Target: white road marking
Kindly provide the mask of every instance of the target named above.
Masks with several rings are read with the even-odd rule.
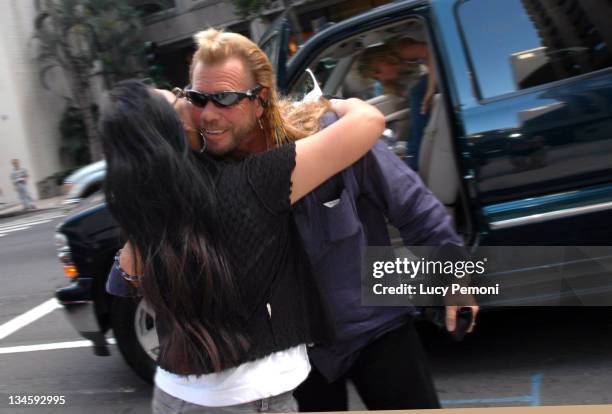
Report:
[[[62,217],[64,217],[68,214],[64,213],[48,213],[46,214],[41,214],[24,218],[9,221],[5,221],[2,225],[11,225],[25,223],[33,221],[48,219],[52,219]]]
[[[55,213],[57,214],[52,214],[44,216],[36,217],[34,218],[40,219],[44,219],[42,218],[49,219],[53,219],[57,218],[66,217],[67,215],[67,213]]]
[[[0,326],[0,340],[5,338],[11,334],[44,316],[58,308],[61,308],[61,304],[54,298],[53,298],[20,315],[1,325]]]
[[[0,230],[2,234],[6,234],[17,231],[28,229],[31,227],[27,225],[24,225],[16,228],[12,228],[5,231],[6,230]]]
[[[0,237],[2,237],[9,233],[28,229],[34,225],[47,223],[57,218],[64,217],[68,214],[67,213],[54,211],[54,212],[43,213],[33,216],[25,218],[18,219],[13,221],[5,222],[0,224]]]
[[[94,346],[92,342],[88,340],[80,340],[78,341],[62,342],[42,344],[28,345],[15,346],[9,347],[0,347],[0,354],[8,354],[30,352],[51,350],[64,349],[76,348],[85,347],[89,347]],[[108,338],[106,343],[112,344],[116,344],[115,338]]]
[[[44,219],[40,220],[28,222],[26,222],[15,224],[16,223],[11,223],[11,225],[5,226],[0,226],[0,232],[5,233],[9,230],[11,229],[24,227],[25,226],[29,227],[33,225],[47,223],[53,220],[51,219]]]

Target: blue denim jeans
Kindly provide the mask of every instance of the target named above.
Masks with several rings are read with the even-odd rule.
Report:
[[[419,166],[418,164],[420,148],[424,132],[430,117],[431,110],[424,114],[421,113],[421,108],[427,89],[428,79],[428,75],[425,73],[411,89],[409,95],[410,117],[410,135],[407,146],[408,164],[414,171],[418,171]]]
[[[191,403],[172,396],[168,394],[156,386],[154,392],[152,403],[152,414],[181,414],[185,413],[196,414],[225,414],[236,413],[240,414],[261,413],[281,413],[298,412],[297,403],[293,396],[293,392],[291,391],[275,396],[237,405],[218,407],[211,407],[203,406]]]
[[[31,197],[29,194],[27,186],[25,182],[21,182],[14,185],[24,209],[31,209],[35,208],[35,206]]]

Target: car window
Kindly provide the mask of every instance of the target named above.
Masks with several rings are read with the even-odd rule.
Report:
[[[543,1],[511,0],[501,1],[479,0],[470,0],[461,3],[458,9],[458,19],[463,32],[467,50],[482,98],[488,98],[568,78],[612,66],[612,38],[608,16],[612,13],[612,4],[608,2],[589,2],[578,0]]]
[[[342,40],[322,51],[309,66],[317,79],[325,94],[338,96],[343,98],[356,97],[367,100],[383,94],[397,93],[403,97],[421,74],[426,70],[420,62],[402,61],[397,90],[391,90],[370,76],[362,76],[359,66],[363,66],[363,62],[360,58],[365,51],[385,44],[400,43],[404,39],[412,39],[416,41],[425,41],[425,36],[422,21],[414,19],[410,19],[403,22],[375,29],[358,35],[352,38]],[[299,99],[312,89],[312,82],[309,76],[303,74],[291,88],[289,92],[293,98]]]
[[[445,203],[450,214],[455,215],[454,206],[457,202],[458,189],[454,183],[458,183],[459,179],[451,143],[452,136],[444,107],[443,91],[441,85],[437,88],[438,94],[425,102],[430,79],[433,48],[426,29],[427,21],[420,16],[411,15],[403,21],[374,28],[346,38],[339,39],[333,44],[324,43],[326,49],[311,47],[310,52],[317,50],[307,66],[315,75],[324,93],[344,98],[358,97],[377,107],[385,116],[386,129],[380,140],[394,153],[411,168],[417,171],[432,193]],[[290,88],[290,94],[295,99],[300,99],[313,88],[312,78],[304,72]],[[402,243],[398,231],[390,226],[389,230],[393,243]],[[467,233],[468,229],[461,226],[468,221],[457,215],[462,224],[456,230]],[[434,140],[443,144],[434,145]]]
[[[407,145],[411,135],[411,116],[410,107],[412,100],[410,96],[416,86],[427,72],[424,57],[411,56],[411,52],[407,52],[406,44],[427,43],[423,20],[410,18],[405,21],[369,30],[349,38],[343,39],[321,51],[309,66],[316,78],[324,94],[345,98],[355,97],[369,101],[385,114],[388,128],[389,144],[399,155],[404,156]],[[313,88],[312,79],[304,73],[293,86],[290,91],[291,97],[299,100]],[[405,52],[399,58],[400,50]]]
[[[338,61],[330,57],[324,57],[319,60],[317,64],[311,69],[321,88],[323,89],[325,84],[327,83],[330,76],[333,72],[337,65]],[[303,76],[291,90],[291,96],[297,99],[301,99],[306,94],[313,89],[312,78],[309,76]],[[336,93],[330,93],[330,95],[334,95]]]
[[[345,39],[340,39],[334,44],[319,52],[316,58],[310,63],[309,68],[314,74],[324,94],[345,98],[355,97],[366,100],[376,107],[385,115],[387,128],[383,139],[394,152],[403,159],[415,159],[419,157],[418,145],[414,146],[413,153],[408,154],[409,143],[414,134],[414,142],[420,142],[429,117],[419,117],[413,122],[413,111],[411,107],[414,101],[419,113],[425,91],[427,68],[427,56],[422,54],[420,44],[428,45],[423,19],[409,18],[401,22],[375,28]],[[291,97],[299,100],[313,88],[311,77],[303,74],[290,90]]]

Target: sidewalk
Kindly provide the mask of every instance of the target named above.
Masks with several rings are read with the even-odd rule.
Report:
[[[39,211],[51,210],[52,209],[59,208],[62,206],[63,196],[59,196],[55,197],[41,200],[37,200],[34,202],[37,208],[36,210],[30,210],[24,211],[21,204],[17,203],[1,204],[0,207],[0,219],[9,217],[18,216],[24,214],[30,214]]]

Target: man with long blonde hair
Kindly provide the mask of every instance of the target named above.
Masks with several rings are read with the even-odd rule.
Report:
[[[219,155],[230,154],[234,157],[257,152],[308,136],[320,129],[318,120],[330,107],[325,101],[311,103],[298,107],[287,101],[281,101],[276,90],[276,79],[271,63],[263,51],[249,39],[239,34],[209,29],[198,33],[194,37],[198,48],[193,57],[190,69],[191,89],[187,91],[187,98],[192,104],[192,119],[199,135],[207,146],[207,151]],[[208,90],[212,92],[237,91],[247,92],[256,90],[256,98],[247,100],[245,98],[233,105],[223,106],[213,101],[213,105],[198,105],[198,99],[203,97],[196,92]]]
[[[351,167],[327,181],[295,205],[294,220],[311,265],[313,276],[331,314],[336,331],[335,343],[315,345],[308,350],[313,367],[309,377],[296,392],[301,411],[338,411],[347,409],[345,379],[352,379],[367,407],[373,409],[438,408],[439,404],[420,341],[412,324],[414,308],[368,308],[360,306],[361,260],[368,245],[388,245],[390,241],[385,222],[385,216],[397,227],[407,245],[461,244],[461,240],[453,230],[446,210],[407,166],[379,142],[367,155]],[[273,69],[265,53],[243,35],[208,29],[194,35],[197,47],[190,69],[191,85],[181,92],[190,104],[182,117],[194,150],[228,158],[240,159],[310,135],[333,118],[326,100],[297,106],[278,97]],[[457,307],[447,307],[447,328],[454,331]],[[274,378],[261,378],[262,382],[274,381]]]

